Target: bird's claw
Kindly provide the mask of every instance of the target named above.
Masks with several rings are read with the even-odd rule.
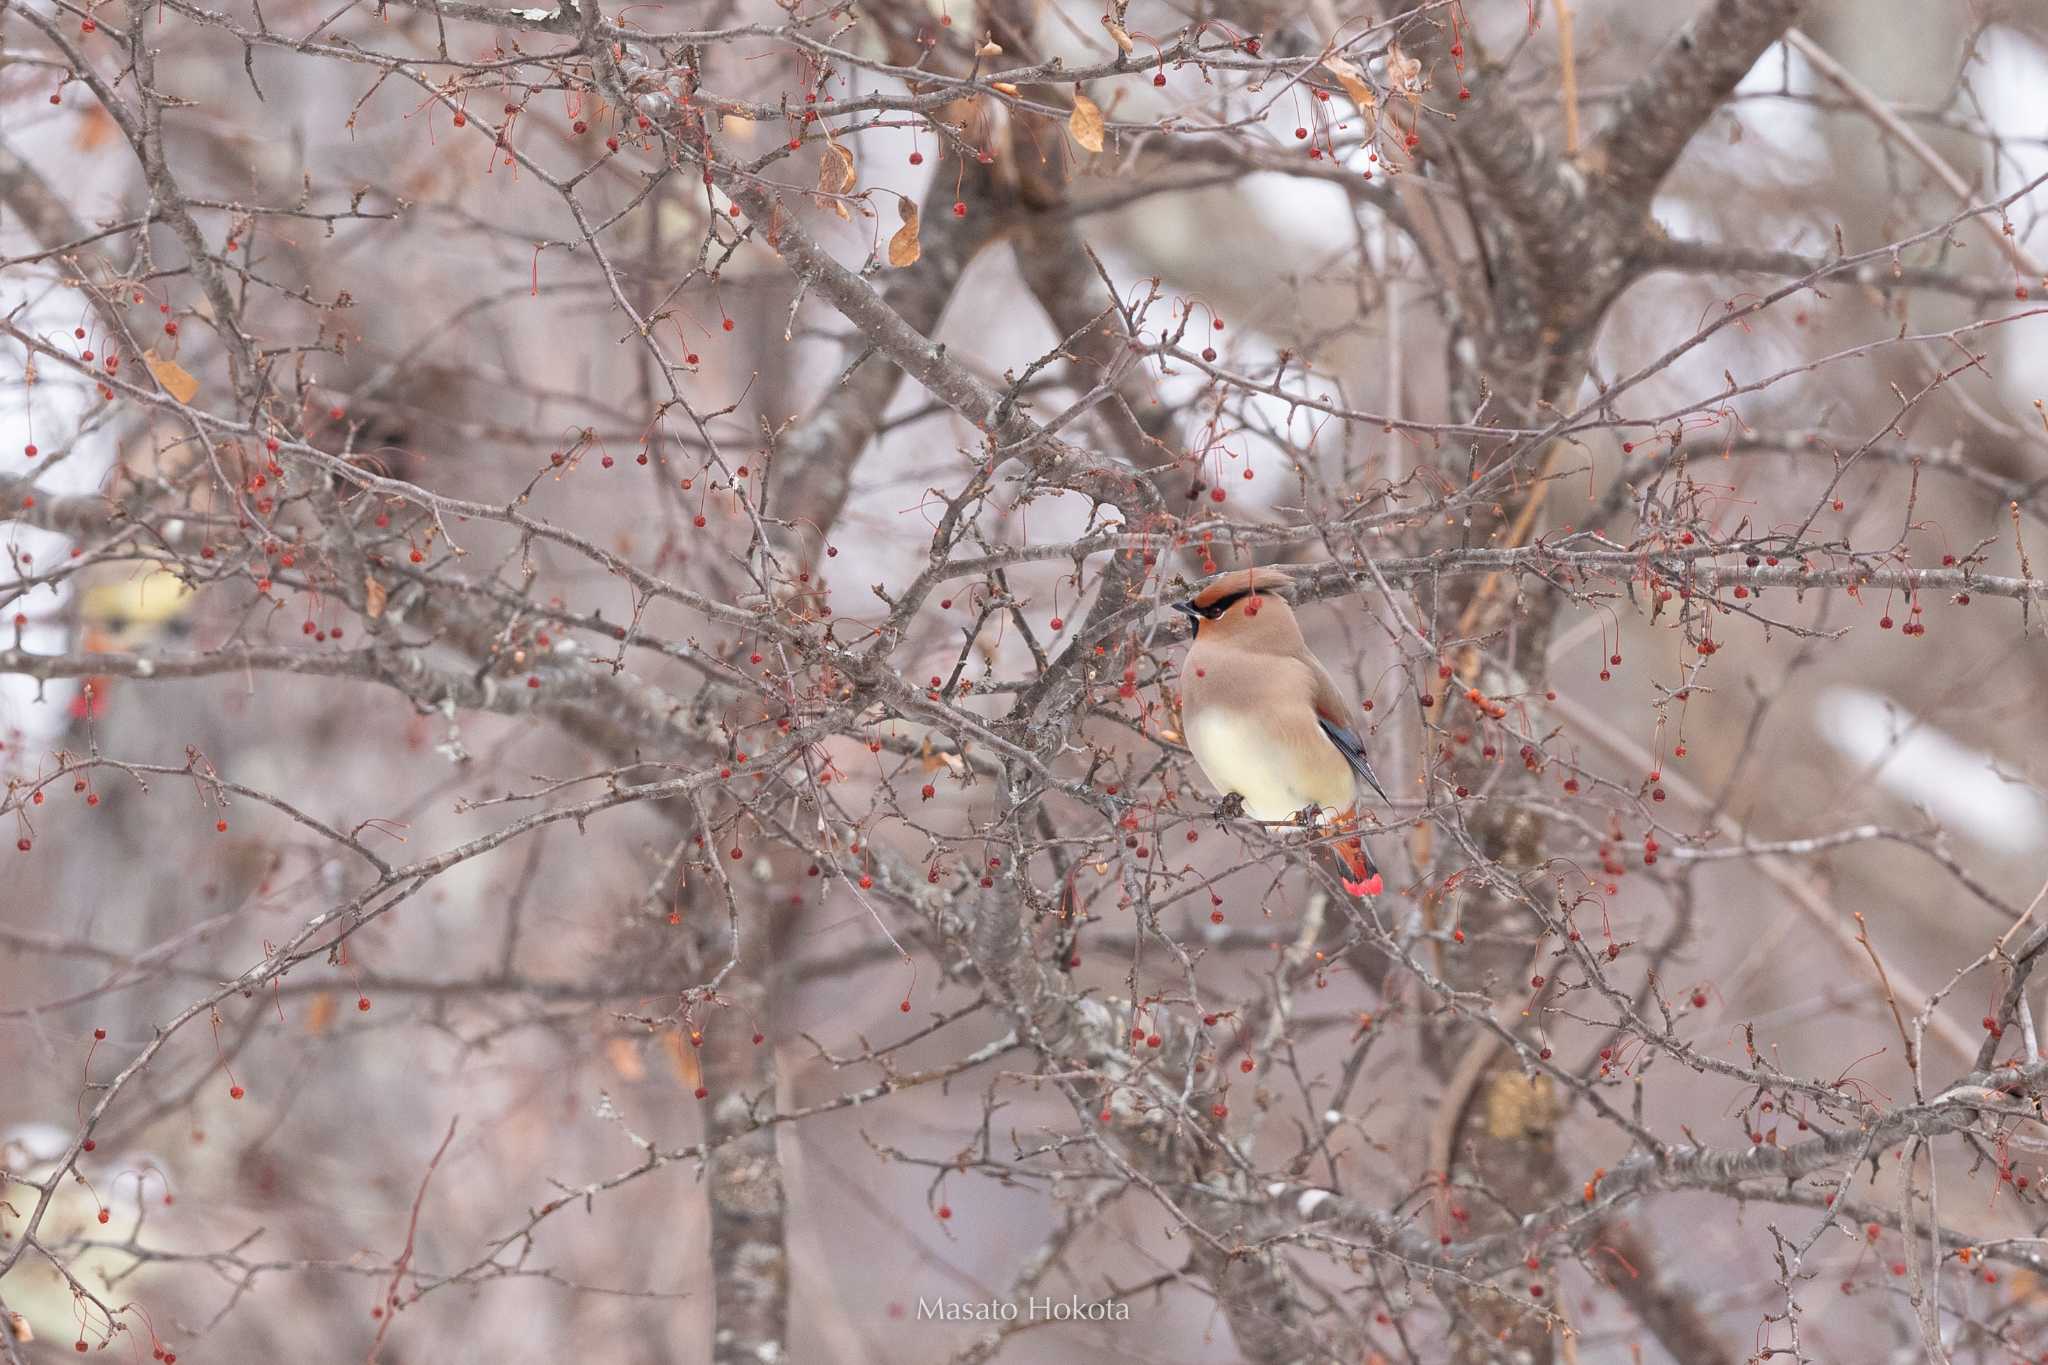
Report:
[[[1241,793],[1231,792],[1222,797],[1214,806],[1214,815],[1220,825],[1230,820],[1242,817],[1244,813],[1244,800]]]

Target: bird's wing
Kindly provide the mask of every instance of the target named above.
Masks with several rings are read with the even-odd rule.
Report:
[[[1353,720],[1351,708],[1320,661],[1312,658],[1308,661],[1314,680],[1313,703],[1318,722],[1325,736],[1343,755],[1351,769],[1391,806],[1391,801],[1379,783],[1366,755],[1363,738]]]

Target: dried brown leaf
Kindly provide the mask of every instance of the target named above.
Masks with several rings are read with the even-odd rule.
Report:
[[[828,141],[820,162],[818,188],[819,196],[842,196],[850,192],[857,181],[853,152],[834,141]],[[830,197],[825,200],[842,220],[850,219],[850,214],[845,204],[836,197]]]
[[[906,197],[899,199],[898,204],[902,225],[890,239],[887,253],[891,267],[902,268],[913,264],[921,257],[921,243],[919,239],[919,212],[916,204]]]
[[[1124,56],[1129,56],[1134,53],[1135,44],[1128,32],[1110,16],[1106,15],[1102,18],[1103,24]]]
[[[334,1023],[338,1007],[333,993],[325,990],[314,993],[310,1001],[306,1021],[306,1029],[309,1034],[316,1036],[324,1035]]]
[[[1420,60],[1407,56],[1398,43],[1390,44],[1386,62],[1389,83],[1396,89],[1406,93],[1420,93],[1419,79],[1422,68]]]
[[[1093,153],[1100,153],[1104,146],[1104,121],[1101,109],[1088,97],[1077,90],[1074,99],[1074,105],[1068,124],[1068,131],[1078,145]]]
[[[198,392],[199,384],[196,378],[173,360],[159,357],[152,348],[144,352],[143,359],[151,374],[165,391],[182,404],[189,404]]]
[[[365,583],[364,614],[372,619],[380,618],[385,607],[388,595],[387,590],[374,576],[365,574]]]

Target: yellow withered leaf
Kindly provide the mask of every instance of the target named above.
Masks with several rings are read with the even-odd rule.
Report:
[[[188,404],[197,394],[199,387],[197,379],[172,359],[159,357],[152,348],[144,352],[143,359],[149,371],[163,389],[181,404]]]
[[[664,1050],[668,1053],[677,1078],[686,1089],[694,1089],[703,1083],[701,1069],[694,1049],[685,1047],[680,1032],[676,1030],[665,1030],[661,1035]]]
[[[916,203],[905,197],[898,200],[899,214],[903,223],[890,239],[887,252],[889,264],[900,269],[916,262],[921,257],[921,244],[919,238],[919,213]]]
[[[606,1058],[615,1072],[623,1079],[629,1082],[637,1082],[645,1078],[646,1070],[639,1048],[632,1040],[624,1037],[612,1037],[605,1045]]]
[[[337,1004],[332,993],[324,990],[315,993],[310,1000],[306,1020],[307,1033],[317,1036],[325,1034],[334,1022],[337,1012]]]
[[[373,575],[365,575],[365,591],[364,614],[372,619],[377,619],[382,615],[388,596],[386,588]]]
[[[1340,57],[1332,57],[1325,60],[1324,65],[1335,77],[1346,93],[1361,110],[1369,112],[1376,108],[1377,97],[1357,66],[1348,60]]]
[[[1103,15],[1102,23],[1124,56],[1131,56],[1135,50],[1135,45],[1129,33],[1108,15]]]
[[[1104,146],[1104,121],[1101,109],[1088,97],[1077,89],[1068,125],[1069,132],[1077,144],[1092,153],[1100,153]]]

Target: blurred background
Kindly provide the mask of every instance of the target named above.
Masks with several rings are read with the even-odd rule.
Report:
[[[1013,1292],[1049,1237],[1063,1247],[1036,1293],[1123,1297],[1127,1323],[1059,1323],[1017,1333],[999,1359],[1230,1362],[1243,1356],[1212,1296],[1186,1275],[1186,1230],[1142,1196],[1099,1201],[1027,1155],[1075,1127],[1022,1052],[855,1105],[871,1085],[948,1065],[1002,1036],[974,975],[944,966],[914,913],[811,873],[822,841],[795,802],[707,817],[656,802],[551,823],[461,863],[352,933],[330,953],[186,1021],[95,1127],[38,1235],[87,1287],[189,1361],[710,1359],[720,1264],[703,1167],[708,1053],[761,1033],[773,1067],[737,1063],[761,1111],[821,1111],[771,1128],[787,1231],[787,1358],[799,1361],[952,1360],[986,1328],[916,1321],[919,1298],[987,1301]],[[799,285],[784,259],[717,226],[731,201],[690,174],[656,177],[618,110],[546,85],[547,57],[574,37],[482,22],[493,6],[181,6],[106,9],[106,26],[146,25],[167,151],[259,345],[269,349],[268,421],[362,469],[490,508],[521,505],[593,547],[708,599],[763,610],[760,530],[735,489],[770,489],[788,565],[801,563],[843,639],[873,628],[923,569],[947,505],[982,465],[983,440]],[[2035,577],[2048,481],[2043,281],[2020,270],[1968,208],[2027,190],[2008,209],[2009,242],[2048,258],[2048,19],[2036,6],[1865,0],[1814,4],[1800,29],[1921,143],[1924,156],[1804,56],[1775,43],[1699,131],[1654,198],[1640,273],[1605,315],[1576,404],[1836,254],[1912,240],[1892,260],[1798,290],[1642,378],[1627,413],[1687,436],[1624,450],[1621,429],[1564,442],[1541,525],[1629,542],[1681,505],[1688,524],[1731,538],[1787,534],[1827,555]],[[1874,1103],[1915,1094],[1873,952],[1908,1020],[2024,914],[2048,880],[2048,691],[2039,602],[1776,588],[1713,625],[1714,658],[1622,579],[1559,601],[1541,677],[1524,679],[1547,755],[1548,854],[1585,870],[1615,860],[1601,914],[1614,939],[1657,947],[1660,984],[1700,1052],[1806,1077],[1849,1078]],[[1426,245],[1396,223],[1354,128],[1307,84],[1151,66],[1089,86],[1122,133],[1098,156],[1054,122],[977,110],[995,171],[914,114],[876,109],[845,134],[870,193],[846,219],[806,193],[788,196],[801,227],[984,381],[1002,388],[1070,340],[1025,383],[1042,422],[1110,382],[1132,405],[1095,408],[1066,436],[1115,452],[1132,425],[1171,448],[1175,483],[1228,488],[1225,565],[1327,559],[1350,542],[1262,544],[1237,530],[1328,523],[1368,487],[1390,555],[1485,543],[1513,518],[1466,506],[1450,527],[1435,509],[1463,456],[1422,430],[1343,420],[1190,366],[1109,372],[1071,335],[1104,305],[1084,244],[1149,328],[1191,315],[1220,372],[1266,375],[1276,351],[1313,361],[1309,388],[1345,410],[1423,423],[1465,422],[1452,379],[1468,339]],[[98,1091],[160,1030],[366,885],[364,862],[290,813],[190,775],[193,767],[287,803],[397,865],[601,791],[594,773],[732,763],[761,717],[732,707],[699,727],[715,758],[642,736],[603,745],[549,698],[438,708],[381,681],[316,668],[208,668],[197,677],[0,669],[0,760],[16,840],[0,887],[0,1168],[35,1179],[58,1169]],[[7,635],[30,654],[227,658],[242,649],[349,649],[367,628],[355,582],[258,587],[247,559],[199,581],[162,572],[172,515],[231,519],[234,504],[180,417],[164,407],[105,402],[79,371],[0,345]],[[198,381],[194,405],[244,422],[211,311],[126,136],[28,11],[53,24],[108,82],[120,74],[118,39],[41,0],[0,11],[0,315],[69,354],[145,338]],[[520,691],[532,673],[604,672],[598,631],[507,611],[496,639],[436,634],[434,574],[662,642],[625,657],[679,712],[752,654],[776,652],[675,600],[642,600],[600,561],[562,545],[348,489],[350,518],[398,566],[422,658]],[[1318,1126],[1349,1194],[1435,1233],[1426,1159],[1452,1053],[1413,976],[1350,953],[1291,1006],[1286,1049],[1238,1087],[1249,1147],[1275,1163]],[[1108,702],[1063,761],[1077,781],[1094,762],[1179,798],[1156,812],[1163,854],[1218,883],[1163,895],[1158,918],[1219,998],[1257,1000],[1314,893],[1300,858],[1260,856],[1203,816],[1210,793],[1161,730],[1181,638],[1164,619],[1138,627],[1134,658],[1158,713]],[[795,5],[635,5],[624,20],[701,45],[700,80],[739,101],[799,109],[816,73],[777,24],[903,69],[923,46],[963,70],[974,43],[1015,18],[896,0],[832,19]],[[938,727],[874,711],[821,736],[847,827],[910,870],[972,877],[998,805]],[[1694,1360],[1743,1359],[1784,1311],[1768,1229],[1803,1239],[1826,1215],[1700,1193],[1649,1195],[1623,1215],[1707,1334]],[[887,654],[914,690],[959,671],[982,693],[951,704],[1000,717],[1088,610],[1105,555],[1023,560],[1003,580],[1018,619],[933,591]],[[1372,710],[1375,763],[1398,803],[1427,798],[1418,711],[1398,703],[1435,682],[1398,627],[1414,601],[1356,594],[1302,607],[1315,650]],[[1802,1347],[1812,1359],[1918,1358],[1912,1295],[1891,1269],[1903,1243],[1829,1232],[1805,1262]],[[1548,0],[1469,0],[1416,21],[1440,43],[1448,23],[1498,62],[1485,97],[1508,106],[1552,149],[1570,146],[1557,13]],[[1639,1093],[1658,1134],[1737,1150],[1792,1139],[1796,1116],[1649,1056],[1615,1085],[1619,1108]],[[1688,18],[1692,5],[1573,6],[1571,116],[1591,131]],[[2032,1246],[2042,1219],[1998,1174],[2041,1170],[2038,1128],[1942,1150],[1939,1214],[1968,1236]],[[1165,40],[1200,21],[1264,35],[1277,55],[1370,29],[1360,66],[1388,91],[1385,15],[1254,4],[1240,13],[1132,2],[1121,26]],[[1611,1260],[1555,1267],[1555,1304],[1585,1361],[1682,1359],[1610,1282]],[[1958,1359],[2024,1359],[2042,1338],[2042,1284],[2021,1268],[1946,1289]],[[0,1283],[27,1361],[106,1339],[105,1324],[48,1257],[26,1254]],[[1121,995],[1178,990],[1179,967],[1140,950],[1112,878],[1093,886],[1076,990]],[[959,555],[1061,544],[1102,528],[1078,493],[977,504]],[[728,878],[765,995],[680,996],[724,960],[723,883],[677,874],[690,829],[736,840]],[[2004,978],[1979,970],[1953,987],[1922,1041],[1929,1090],[1968,1072]],[[1370,1342],[1383,1359],[1436,1359],[1433,1296],[1398,1270],[1321,1277],[1364,1320],[1383,1305],[1418,1325],[1408,1355],[1390,1330]],[[1088,5],[1030,10],[1038,55],[1081,69],[1117,48]],[[1611,1041],[1600,1004],[1555,1000],[1535,1023],[1565,1065],[1590,1076]],[[1581,1175],[1621,1161],[1630,1135],[1578,1104],[1562,1117],[1557,1146]],[[724,154],[751,166],[805,125],[721,117]],[[830,98],[915,91],[899,73],[835,66]],[[879,263],[910,202],[930,259],[895,273]],[[820,184],[815,135],[761,173],[803,191]],[[1377,843],[1391,885],[1431,873],[1410,832]],[[832,426],[835,399],[874,384],[879,422]],[[147,534],[111,534],[95,505],[147,500]],[[1433,63],[1425,126],[1456,111],[1458,75]],[[0,1189],[0,1232],[17,1237],[35,1192]],[[157,770],[102,768],[50,784],[60,753]],[[1118,836],[1060,811],[1077,851]],[[1495,263],[1448,228],[1477,281]]]

